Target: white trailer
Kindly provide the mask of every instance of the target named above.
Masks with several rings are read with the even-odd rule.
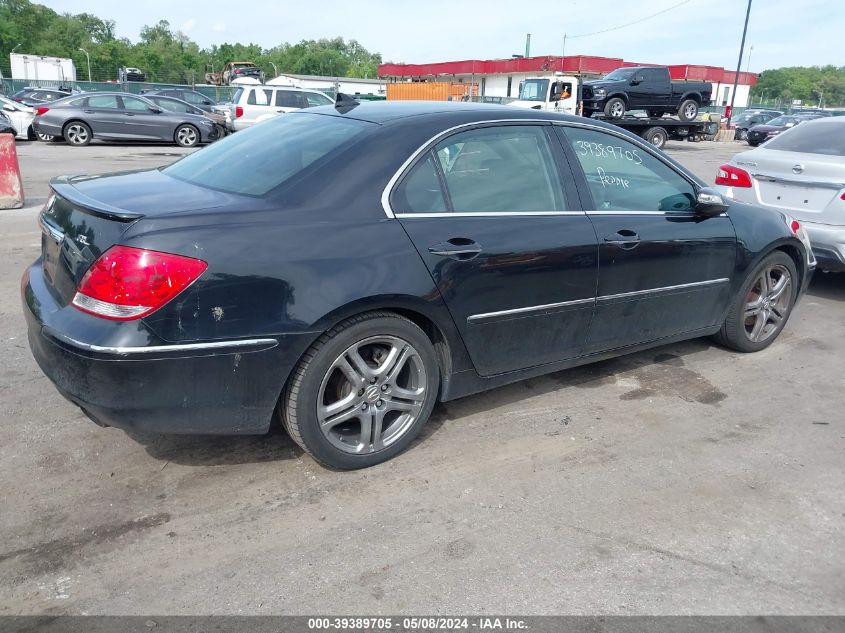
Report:
[[[10,53],[12,79],[32,81],[76,82],[76,67],[71,59],[24,54]]]

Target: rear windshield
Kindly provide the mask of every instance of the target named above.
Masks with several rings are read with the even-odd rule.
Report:
[[[217,142],[163,169],[170,176],[198,185],[231,193],[261,196],[282,184],[317,161],[348,146],[372,124],[358,120],[329,116],[298,114],[290,114],[268,120]]]
[[[766,149],[838,156],[845,157],[845,122],[833,124],[829,123],[822,123],[816,124],[808,122],[796,127],[788,132],[774,138],[765,144]]]

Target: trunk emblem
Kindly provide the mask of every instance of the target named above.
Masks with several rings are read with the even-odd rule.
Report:
[[[797,174],[801,174],[804,170],[804,168],[803,164],[795,164],[792,169],[793,173]]]

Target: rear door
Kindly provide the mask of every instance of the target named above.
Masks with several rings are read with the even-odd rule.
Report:
[[[497,374],[574,357],[582,353],[594,307],[597,270],[597,242],[591,223],[580,207],[576,190],[551,125],[531,124],[486,125],[459,131],[438,142],[420,157],[393,192],[391,205],[425,263],[464,340],[477,371],[483,375]]]
[[[605,130],[568,125],[557,126],[566,150],[578,172],[579,187],[599,242],[599,268],[596,312],[587,343],[587,352],[602,351],[698,331],[717,324],[727,305],[729,285],[734,273],[736,254],[736,237],[732,223],[726,215],[704,218],[693,213],[698,188],[690,180],[646,147]]]
[[[90,96],[83,108],[86,122],[90,125],[95,136],[115,138],[123,138],[126,134],[126,118],[123,114],[117,95],[102,94]]]

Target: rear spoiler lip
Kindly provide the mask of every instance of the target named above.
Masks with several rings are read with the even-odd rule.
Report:
[[[60,197],[67,200],[85,212],[98,217],[125,222],[131,222],[144,217],[144,213],[131,212],[109,204],[91,198],[80,191],[72,183],[73,179],[79,176],[59,176],[50,180],[50,188]]]

